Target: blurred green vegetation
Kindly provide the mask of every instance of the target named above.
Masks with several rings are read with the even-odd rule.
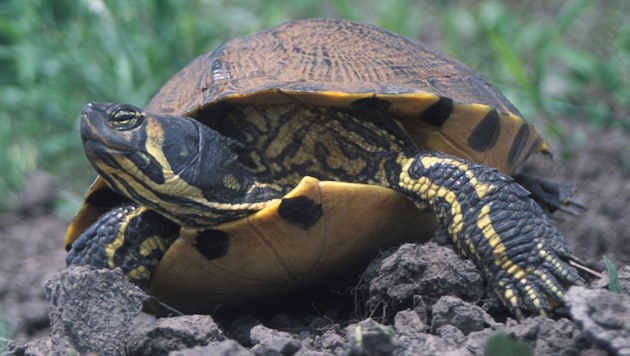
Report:
[[[484,356],[508,355],[513,356],[528,356],[533,355],[533,351],[530,346],[526,343],[518,340],[514,337],[507,334],[499,330],[487,338],[484,348]]]
[[[78,134],[78,114],[85,101],[112,101],[144,105],[165,80],[194,57],[237,35],[248,34],[292,19],[310,17],[341,17],[374,24],[432,44],[458,58],[491,79],[550,140],[559,142],[564,152],[571,152],[584,134],[574,122],[584,121],[597,129],[609,127],[629,131],[630,83],[630,4],[627,0],[511,1],[458,1],[295,0],[291,1],[207,0],[182,1],[170,0],[79,0],[75,1],[3,0],[0,4],[0,180],[1,209],[9,209],[15,193],[24,188],[24,174],[36,169],[48,171],[60,179],[66,200],[76,205],[94,175],[83,155]],[[568,119],[563,126],[558,118]]]

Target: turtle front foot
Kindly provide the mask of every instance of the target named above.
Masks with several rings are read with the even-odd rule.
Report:
[[[151,275],[168,247],[179,236],[179,226],[163,218],[156,213],[141,207],[130,204],[116,207],[105,213],[73,242],[66,256],[66,265],[90,265],[97,268],[121,268],[126,278],[131,282],[146,290],[149,285]]]

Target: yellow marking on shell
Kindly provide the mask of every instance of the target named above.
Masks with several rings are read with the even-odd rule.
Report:
[[[356,101],[361,99],[374,98],[389,104],[385,111],[402,115],[410,115],[414,116],[421,112],[425,111],[428,107],[440,99],[438,95],[431,93],[422,91],[418,91],[410,93],[384,94],[375,94],[374,92],[350,93],[342,91],[326,90],[319,90],[315,93],[307,91],[296,91],[282,90],[282,94],[293,98],[301,102],[317,106],[344,107],[350,107]],[[263,98],[265,103],[269,103],[269,95]]]

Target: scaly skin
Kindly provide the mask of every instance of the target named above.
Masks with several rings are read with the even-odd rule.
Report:
[[[179,236],[179,227],[202,229],[249,215],[281,197],[305,175],[318,176],[322,179],[379,185],[404,193],[422,211],[431,210],[458,250],[477,265],[506,306],[519,318],[523,316],[521,308],[545,314],[562,301],[565,285],[580,283],[580,277],[567,260],[574,259],[565,241],[527,190],[495,169],[436,152],[419,153],[398,125],[386,117],[359,112],[297,106],[257,108],[242,107],[229,122],[237,123],[239,114],[260,129],[254,134],[241,138],[248,144],[245,149],[231,139],[193,119],[150,113],[129,105],[103,104],[88,104],[83,112],[82,133],[88,157],[112,190],[124,197],[128,205],[113,207],[81,235],[73,245],[67,259],[69,264],[90,264],[109,268],[122,267],[129,279],[144,287],[149,284],[152,272],[172,241]],[[250,166],[244,166],[238,158],[249,158]],[[261,181],[261,177],[275,177],[270,181]],[[245,255],[251,251],[237,251]]]
[[[179,226],[151,211],[134,203],[126,203],[110,210],[104,214],[79,237],[73,244],[66,257],[67,264],[84,265],[90,265],[94,267],[112,269],[120,267],[128,280],[144,289],[148,288],[152,273],[168,248],[179,235]]]
[[[494,169],[437,153],[424,153],[411,158],[400,157],[401,170],[398,183],[400,190],[416,203],[419,208],[423,208],[428,204],[460,252],[472,260],[483,273],[505,305],[519,318],[523,317],[522,309],[533,310],[544,316],[554,305],[561,304],[565,285],[580,283],[581,279],[574,268],[568,265],[567,260],[572,257],[568,245],[543,211],[529,196],[529,192],[509,177],[499,173]]]

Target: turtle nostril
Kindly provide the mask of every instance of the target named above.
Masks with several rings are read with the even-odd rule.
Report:
[[[85,104],[82,109],[81,112],[82,115],[85,115],[93,111],[95,107],[93,102],[89,102]]]

